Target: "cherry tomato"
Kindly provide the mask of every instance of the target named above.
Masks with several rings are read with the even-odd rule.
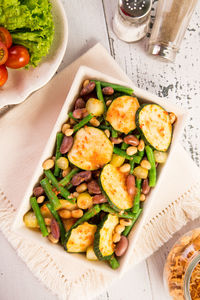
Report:
[[[8,76],[8,72],[5,66],[6,65],[1,65],[0,68],[0,87],[4,85],[7,80]]]
[[[6,66],[10,68],[15,69],[21,68],[25,66],[29,63],[30,57],[28,50],[23,46],[17,45],[16,45],[8,49],[8,58],[6,62]]]
[[[7,61],[8,57],[8,51],[5,45],[1,42],[0,43],[0,65],[2,65]]]
[[[5,28],[4,27],[0,27],[0,42],[1,42],[8,48],[10,48],[12,44],[12,37],[8,30]]]

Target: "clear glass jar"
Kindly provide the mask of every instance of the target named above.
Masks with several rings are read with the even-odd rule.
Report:
[[[177,52],[179,49],[190,19],[198,0],[159,0],[156,13],[156,17],[149,42],[148,52],[153,55],[159,56],[170,61],[174,60]]]
[[[170,295],[172,300],[200,300],[200,228],[191,231],[186,234],[178,240],[171,250],[168,256],[164,269],[164,283]]]

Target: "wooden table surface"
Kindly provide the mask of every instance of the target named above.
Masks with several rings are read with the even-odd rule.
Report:
[[[117,0],[62,0],[68,18],[69,26],[69,39],[66,53],[59,70],[65,67],[99,41],[106,48],[132,80],[139,87],[150,91],[162,97],[167,97],[172,101],[181,105],[190,112],[187,124],[182,137],[182,145],[190,154],[198,166],[200,162],[200,136],[199,132],[200,124],[200,57],[199,53],[200,45],[200,1],[198,3],[191,21],[188,28],[179,53],[174,64],[161,62],[151,57],[147,54],[145,49],[148,39],[144,39],[138,43],[128,44],[121,41],[115,36],[112,30],[112,20],[116,7]],[[180,235],[195,227],[199,224],[200,219],[186,225],[182,230],[174,235],[172,239],[149,258],[127,273],[122,279],[117,282],[95,300],[127,300],[131,299],[140,300],[165,300],[168,298],[163,286],[162,279],[163,268],[166,257],[171,247]],[[32,274],[20,259],[4,237],[0,234],[1,255],[0,272],[0,300],[52,300],[57,298],[48,291]],[[154,6],[156,6],[156,0],[154,0]]]

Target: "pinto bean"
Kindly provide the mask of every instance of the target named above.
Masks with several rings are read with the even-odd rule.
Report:
[[[38,197],[44,194],[44,188],[43,190],[42,186],[36,186],[38,187],[34,187],[33,192],[34,196]]]
[[[113,144],[118,144],[122,143],[123,140],[120,138],[115,138],[111,137],[110,139]]]
[[[129,135],[125,137],[124,138],[124,142],[127,144],[134,146],[138,146],[139,144],[139,140],[133,135]]]
[[[135,184],[135,179],[134,175],[130,175],[132,174],[128,175],[126,179],[127,191],[130,196],[134,196],[136,191]]]
[[[71,148],[73,144],[73,137],[71,136],[67,136],[65,135],[62,141],[62,143],[60,149],[60,153],[62,154],[66,154]]]
[[[81,119],[85,116],[85,112],[86,114],[87,112],[86,108],[77,108],[79,109],[75,109],[73,112],[73,117],[77,119]]]
[[[97,179],[99,178],[101,172],[99,171],[101,170],[94,170],[96,171],[92,171],[94,172],[92,173],[94,178]]]
[[[81,184],[82,182],[87,181],[91,179],[92,175],[91,171],[83,171],[81,172],[80,172],[73,176],[71,183],[74,185],[72,186],[77,186]]]
[[[120,240],[117,244],[115,250],[115,252],[116,256],[120,256],[124,255],[127,250],[128,246],[129,243],[127,238],[125,236],[121,236]]]
[[[110,95],[114,94],[114,89],[113,88],[108,86],[109,87],[104,87],[102,90],[103,94],[106,95]]]
[[[94,89],[96,85],[94,81],[93,83],[92,81],[88,83],[87,86],[83,87],[80,93],[80,96],[83,96],[88,94],[92,92]]]
[[[83,99],[82,98],[78,98],[75,103],[75,110],[78,109],[85,108],[85,103]]]
[[[98,184],[95,180],[93,180],[89,182],[87,186],[88,190],[90,194],[101,194],[101,190]]]
[[[93,196],[93,204],[97,204],[106,203],[107,201],[107,200],[103,194],[100,194]]]
[[[142,183],[142,192],[145,196],[146,195],[151,191],[149,190],[151,189],[148,182],[148,178],[146,179],[144,179]]]
[[[55,239],[59,239],[60,237],[60,229],[58,224],[56,220],[53,218],[51,221],[50,228],[51,226],[51,232],[53,236]]]

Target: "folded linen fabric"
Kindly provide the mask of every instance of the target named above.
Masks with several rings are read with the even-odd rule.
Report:
[[[67,94],[76,72],[80,65],[86,65],[129,83],[130,81],[113,59],[101,45],[98,44],[56,76],[43,88],[31,96],[22,104],[17,106],[2,116],[0,120],[1,135],[0,144],[1,153],[0,162],[1,166],[0,173],[0,183],[1,187],[0,198],[0,228],[16,251],[36,277],[40,280],[55,294],[61,299],[80,300],[91,299],[101,292],[107,287],[107,283],[116,280],[118,276],[101,273],[77,264],[68,259],[64,262],[47,250],[35,244],[30,240],[21,237],[11,230],[11,226],[18,207],[25,191],[27,182],[29,181],[38,161]],[[159,195],[155,201],[139,237],[130,262],[131,267],[151,254],[170,238],[173,234],[190,220],[200,216],[200,171],[179,144],[170,163],[168,171]],[[104,65],[100,64],[103,59]],[[175,182],[174,178],[180,179]],[[9,160],[4,161],[7,156]],[[101,57],[101,61],[97,58]]]

